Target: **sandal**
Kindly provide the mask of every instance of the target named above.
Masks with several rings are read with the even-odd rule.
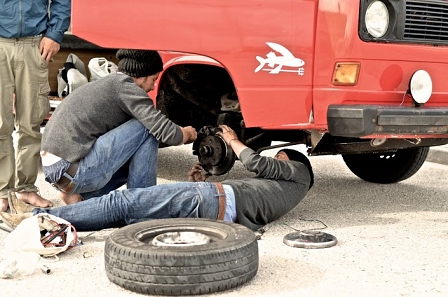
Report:
[[[32,212],[32,211],[35,207],[32,205],[22,201],[18,199],[14,192],[9,192],[8,202],[11,215],[12,214],[19,214]]]

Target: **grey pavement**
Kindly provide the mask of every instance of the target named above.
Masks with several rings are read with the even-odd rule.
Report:
[[[316,178],[315,185],[305,199],[285,217],[265,227],[266,231],[259,242],[259,270],[254,279],[237,288],[205,296],[326,296],[364,296],[416,296],[448,296],[448,254],[445,247],[448,241],[448,203],[446,197],[448,190],[448,146],[432,147],[427,160],[418,173],[408,180],[392,185],[378,185],[364,182],[354,176],[345,166],[339,156],[323,156],[311,158]],[[79,232],[83,244],[71,250],[59,255],[59,259],[52,261],[40,261],[51,269],[51,273],[47,275],[37,268],[31,275],[13,279],[0,279],[0,296],[43,296],[47,297],[58,296],[70,297],[89,296],[144,296],[124,289],[110,282],[105,274],[104,263],[104,241],[113,229],[94,232]],[[185,173],[178,168],[189,168],[196,160],[188,146],[161,149],[159,153],[159,183],[167,183],[185,179]],[[286,246],[282,241],[287,232],[321,227],[339,240],[336,246],[324,249],[303,249]],[[61,206],[55,191],[44,181],[40,173],[37,183],[43,196],[52,200],[56,206]],[[212,181],[247,176],[240,163],[236,163],[234,168],[225,177],[212,177]],[[0,251],[3,250],[6,232],[0,231]],[[6,254],[0,253],[0,264],[6,259]]]
[[[448,165],[448,145],[441,145],[443,146],[439,146],[431,147],[428,156],[426,160],[430,162],[438,163],[441,164]]]

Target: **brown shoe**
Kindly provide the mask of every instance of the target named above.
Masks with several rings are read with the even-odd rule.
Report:
[[[11,215],[12,214],[16,214],[25,213],[33,212],[32,211],[35,207],[18,199],[15,194],[14,192],[9,192],[8,199],[9,206]]]
[[[4,212],[0,212],[0,219],[10,228],[14,230],[24,219],[34,216],[32,215],[34,214],[30,213],[15,214],[11,214]]]

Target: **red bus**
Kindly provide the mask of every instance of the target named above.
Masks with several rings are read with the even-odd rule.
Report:
[[[272,142],[279,141],[285,145],[306,144],[309,155],[339,154],[353,173],[367,181],[379,183],[393,183],[409,178],[424,164],[430,146],[448,144],[448,84],[444,82],[448,75],[448,22],[444,19],[448,12],[448,2],[440,0],[260,0],[228,1],[183,0],[173,1],[137,0],[131,2],[103,0],[73,0],[72,31],[74,35],[105,48],[157,49],[162,55],[165,65],[153,96],[158,108],[179,125],[192,125],[203,134],[202,140],[213,136],[213,129],[203,129],[221,124],[230,125],[247,145],[258,151],[272,148]],[[200,143],[193,146],[195,154],[213,159],[219,173],[226,172],[232,164],[225,153],[212,154]]]

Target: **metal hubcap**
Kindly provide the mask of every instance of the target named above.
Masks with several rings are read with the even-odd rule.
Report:
[[[304,230],[306,231],[293,232],[288,234],[284,236],[283,241],[285,244],[293,247],[297,247],[311,249],[325,248],[333,246],[337,244],[337,240],[336,237],[330,234],[318,231],[312,230]]]
[[[168,233],[163,233],[153,238],[152,243],[153,245],[158,246],[193,246],[202,245],[206,244],[210,242],[210,237],[207,236],[201,233],[195,232],[166,232]]]

